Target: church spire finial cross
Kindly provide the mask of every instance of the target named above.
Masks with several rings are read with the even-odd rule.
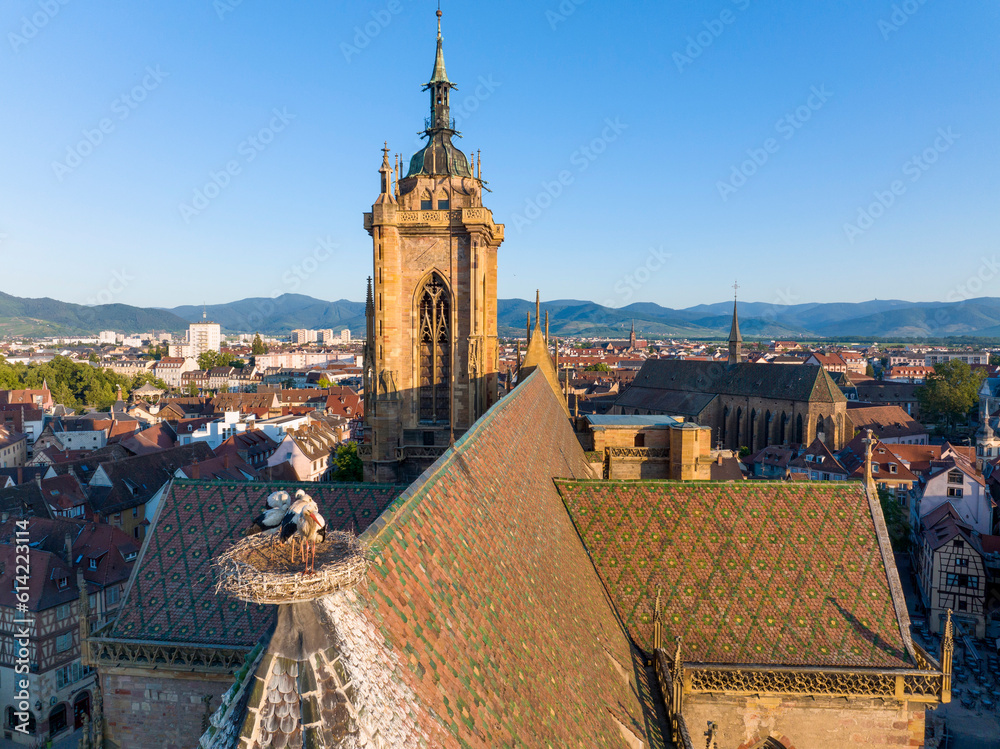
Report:
[[[733,289],[734,287],[734,299],[738,298],[738,291],[740,287],[737,280],[737,282],[734,282]]]

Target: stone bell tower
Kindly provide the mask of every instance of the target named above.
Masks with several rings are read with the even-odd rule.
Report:
[[[491,211],[482,205],[481,163],[471,160],[451,142],[459,134],[450,115],[450,93],[457,88],[447,77],[444,60],[439,9],[437,47],[431,80],[423,88],[430,93],[430,114],[421,133],[427,144],[411,158],[405,178],[401,176],[399,157],[390,165],[388,148],[383,148],[380,194],[363,222],[373,239],[373,285],[369,305],[365,371],[373,385],[366,393],[366,443],[361,447],[365,481],[402,482],[415,479],[498,399],[497,280],[497,251],[504,238],[504,227],[494,223]]]

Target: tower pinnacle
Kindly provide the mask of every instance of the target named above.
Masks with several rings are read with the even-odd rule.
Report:
[[[431,78],[422,89],[430,92],[430,115],[421,134],[428,141],[424,148],[413,155],[407,177],[420,175],[433,176],[443,175],[465,177],[473,177],[467,156],[454,146],[451,138],[457,134],[454,120],[450,115],[450,91],[457,88],[448,78],[444,61],[441,22],[442,13],[439,7],[436,13],[438,25],[435,60]]]
[[[728,363],[731,365],[741,363],[743,359],[742,344],[743,340],[740,331],[738,318],[736,294],[734,292],[734,305],[733,314],[729,339],[729,356]],[[738,292],[739,285],[734,283],[734,291]]]

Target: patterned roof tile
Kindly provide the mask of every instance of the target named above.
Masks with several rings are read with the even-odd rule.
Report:
[[[655,482],[600,482],[556,480],[560,493],[635,642],[651,651],[656,594],[659,590],[666,642],[680,635],[690,659],[699,662],[826,666],[910,667],[869,504],[861,484],[850,482],[823,483],[747,482],[735,484]]]
[[[252,647],[273,621],[273,609],[245,604],[215,594],[211,561],[238,539],[264,505],[267,494],[282,489],[293,493],[301,487],[316,500],[331,529],[359,532],[366,528],[402,490],[402,486],[359,484],[273,484],[260,482],[234,483],[174,480],[165,495],[146,540],[111,638],[173,642],[179,645],[208,644]]]

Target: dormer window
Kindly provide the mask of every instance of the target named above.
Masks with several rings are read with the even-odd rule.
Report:
[[[947,480],[949,484],[963,484],[963,473],[958,470],[953,470],[948,473]]]
[[[68,585],[68,577],[59,577],[57,583],[58,590],[65,589]]]
[[[876,463],[872,463],[872,473],[878,473],[879,471],[879,465]]]
[[[890,473],[894,474],[898,473],[898,466],[893,463],[888,464],[889,470]]]
[[[92,570],[96,570],[98,567],[98,560],[95,558],[90,558],[89,561],[89,569]]]

